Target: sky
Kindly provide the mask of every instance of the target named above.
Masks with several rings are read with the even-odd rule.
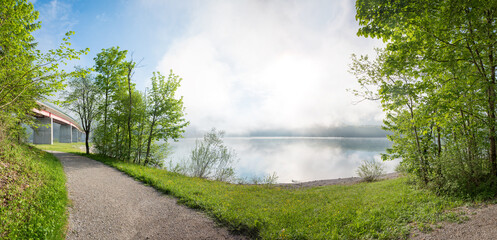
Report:
[[[152,72],[159,71],[166,76],[171,69],[184,80],[176,95],[183,97],[187,120],[190,120],[190,129],[204,131],[213,127],[232,133],[241,133],[263,129],[295,129],[357,125],[380,125],[383,115],[378,102],[361,101],[346,89],[358,89],[357,79],[348,71],[352,54],[374,54],[374,48],[384,46],[381,41],[356,36],[358,25],[355,19],[354,0],[284,0],[194,1],[140,0],[38,0],[32,2],[40,13],[41,29],[34,33],[41,50],[56,48],[67,31],[76,31],[71,38],[72,47],[76,49],[90,48],[90,53],[69,66],[93,67],[93,59],[101,49],[118,46],[129,51],[141,65],[136,71],[133,80],[138,90],[144,91],[149,86]]]

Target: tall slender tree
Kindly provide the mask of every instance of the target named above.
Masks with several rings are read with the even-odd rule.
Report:
[[[102,128],[103,132],[102,141],[103,148],[101,153],[106,154],[106,147],[110,142],[108,132],[108,116],[110,104],[111,103],[110,98],[119,85],[123,85],[126,74],[126,66],[125,61],[127,50],[122,50],[118,47],[112,47],[107,49],[103,49],[94,59],[95,61],[95,71],[97,72],[96,81],[97,86],[103,91],[104,98],[104,102],[102,106],[103,118],[103,123]]]
[[[145,164],[148,164],[150,160],[151,143],[156,140],[166,140],[171,139],[176,140],[181,137],[185,127],[189,124],[184,118],[184,110],[182,97],[178,98],[175,97],[176,90],[180,85],[182,79],[171,70],[167,81],[165,78],[160,72],[154,72],[151,79],[152,83],[152,87],[148,95],[148,117],[150,122],[147,143],[147,148],[145,158]]]
[[[69,83],[69,90],[66,90],[65,103],[65,107],[78,115],[85,133],[85,141],[86,153],[90,154],[89,142],[89,138],[91,134],[94,121],[95,121],[100,113],[101,91],[97,88],[94,77],[86,69],[87,75],[72,78]],[[79,71],[82,69],[76,69]]]
[[[133,107],[132,102],[132,94],[131,83],[131,79],[134,73],[134,70],[136,66],[136,63],[135,63],[132,58],[131,60],[125,63],[127,72],[127,80],[129,103],[127,124],[128,126],[128,149],[127,158],[129,162],[131,158],[132,132],[131,122],[132,116],[132,111]]]

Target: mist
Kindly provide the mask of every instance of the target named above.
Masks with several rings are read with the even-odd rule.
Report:
[[[359,104],[353,104],[359,100],[346,90],[358,87],[355,78],[348,71],[351,53],[361,54],[370,53],[374,47],[382,44],[377,41],[356,37],[358,27],[354,18],[355,10],[353,1],[308,1],[304,2],[272,1],[223,1],[197,5],[192,11],[192,18],[183,35],[174,40],[156,68],[162,72],[167,72],[171,69],[183,78],[182,86],[178,91],[179,95],[184,96],[187,118],[191,123],[190,131],[205,131],[213,127],[225,130],[232,135],[266,135],[270,133],[291,132],[302,135],[302,131],[312,135],[331,135],[327,133],[315,133],[322,129],[341,126],[380,125],[383,115],[377,103],[364,101]]]
[[[305,128],[295,129],[276,128],[270,129],[261,128],[243,131],[233,132],[226,131],[226,137],[318,137],[316,138],[326,137],[365,138],[384,138],[392,132],[383,130],[380,126],[372,126],[350,126],[328,127],[317,127],[319,126]],[[188,127],[185,134],[185,138],[201,138],[206,131],[194,127]]]
[[[383,46],[382,41],[357,37],[356,32],[359,27],[355,19],[355,1],[346,0],[326,1],[284,1],[242,0],[238,1],[130,1],[126,4],[110,1],[104,6],[113,11],[98,8],[100,1],[77,2],[63,1],[38,2],[42,16],[43,28],[36,33],[42,49],[54,48],[66,31],[73,30],[77,33],[72,39],[74,48],[91,48],[90,54],[81,57],[80,61],[70,63],[67,70],[71,70],[73,65],[93,66],[93,58],[101,49],[116,46],[132,51],[135,59],[142,60],[133,80],[139,90],[144,91],[150,87],[150,78],[154,70],[167,75],[171,69],[183,79],[182,86],[178,89],[177,96],[183,96],[187,119],[190,123],[189,131],[205,132],[213,127],[225,130],[230,134],[246,134],[253,132],[280,129],[297,132],[311,128],[328,128],[348,126],[380,125],[384,116],[377,102],[362,101],[347,90],[359,87],[353,75],[348,72],[352,54],[373,54],[374,48]]]

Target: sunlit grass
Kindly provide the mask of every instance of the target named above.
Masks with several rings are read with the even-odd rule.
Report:
[[[450,210],[465,203],[457,199],[437,196],[428,191],[420,190],[408,184],[405,178],[369,183],[363,183],[352,185],[337,185],[320,187],[291,189],[275,186],[239,185],[188,177],[164,170],[146,167],[95,155],[87,155],[80,152],[79,154],[101,161],[122,171],[138,180],[154,187],[164,193],[177,197],[179,202],[191,208],[200,209],[231,230],[256,238],[269,239],[376,239],[407,238],[414,225],[423,230],[443,220],[459,220],[459,214]],[[35,145],[43,149],[70,152],[76,152],[82,144],[57,144],[51,145]]]
[[[72,152],[74,153],[85,152],[85,143],[83,142],[79,142],[75,143],[55,143],[51,145],[49,144],[40,144],[32,145],[38,148],[43,150],[47,150],[65,152]]]
[[[68,200],[65,186],[66,178],[61,163],[52,155],[37,149],[24,145],[12,145],[8,147],[4,147],[0,160],[0,239],[65,239],[65,228],[67,221],[66,208]]]
[[[363,183],[352,185],[338,185],[312,188],[290,189],[274,186],[239,185],[188,177],[162,170],[136,165],[94,155],[88,156],[115,167],[138,180],[148,184],[165,193],[177,197],[181,203],[193,208],[202,210],[232,230],[257,238],[270,239],[361,239],[378,238],[382,239],[399,238],[407,238],[413,225],[424,227],[442,220],[458,220],[458,214],[446,210],[462,205],[462,201],[437,196],[427,191],[418,190],[407,184],[406,179],[402,178],[371,183]]]

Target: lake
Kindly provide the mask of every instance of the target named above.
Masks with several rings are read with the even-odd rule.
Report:
[[[235,150],[239,159],[235,166],[235,170],[238,176],[247,178],[264,176],[275,172],[279,183],[288,183],[292,181],[309,181],[326,179],[341,178],[357,176],[356,171],[361,162],[366,159],[374,159],[381,162],[381,155],[392,144],[385,138],[329,138],[287,137],[265,137],[261,138],[224,138],[224,144]],[[176,163],[188,157],[195,144],[196,138],[187,138],[170,144],[173,151],[166,161]],[[399,161],[383,162],[387,172],[393,172]]]

